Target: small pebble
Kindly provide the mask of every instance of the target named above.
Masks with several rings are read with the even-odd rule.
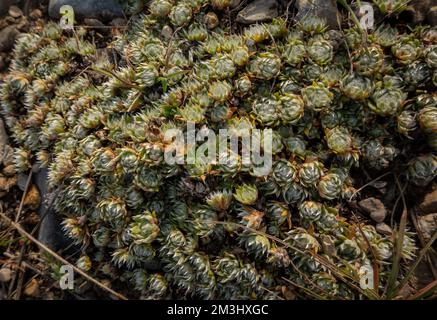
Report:
[[[12,277],[12,273],[11,269],[7,268],[3,268],[1,269],[0,270],[0,282],[8,282],[10,281]]]
[[[384,223],[378,223],[375,228],[376,228],[377,232],[378,232],[385,235],[391,236],[393,232],[391,227]]]
[[[419,228],[425,241],[429,241],[437,230],[437,213],[432,213],[434,214],[430,214],[423,216],[419,216],[418,218],[418,222]]]
[[[4,145],[8,143],[8,137],[3,120],[0,117],[0,145]],[[2,58],[1,55],[0,58]]]
[[[32,279],[29,284],[25,287],[24,292],[24,294],[30,297],[38,297],[40,292],[40,286],[38,280],[34,279]]]
[[[118,27],[122,27],[127,25],[127,21],[125,19],[121,18],[115,18],[117,19],[113,19],[110,23],[111,26]]]
[[[10,7],[8,13],[11,17],[16,18],[18,18],[22,16],[23,14],[22,10],[18,7],[13,5],[11,6]]]
[[[437,190],[433,190],[435,191],[429,193],[425,196],[423,201],[420,205],[420,207],[424,213],[437,213]]]
[[[214,12],[209,12],[203,17],[204,22],[208,29],[213,29],[217,27],[219,23],[219,20],[217,16]]]
[[[11,17],[12,16],[8,16],[4,18],[4,21],[8,24],[6,25],[10,25],[15,24],[16,20],[15,22],[15,18]]]
[[[387,213],[387,211],[383,203],[379,199],[375,198],[368,198],[359,202],[358,205],[367,213],[368,213],[373,220],[379,223],[384,221],[386,217]]]
[[[16,39],[19,34],[19,32],[15,26],[12,25],[0,30],[0,52],[6,52],[13,48],[14,43]]]
[[[171,38],[173,34],[173,29],[169,26],[167,25],[163,27],[161,31],[161,35],[167,39],[170,39]]]
[[[37,9],[33,10],[29,15],[29,17],[36,20],[37,19],[42,18],[43,14],[41,10]]]
[[[3,174],[8,177],[11,177],[15,175],[16,173],[15,166],[13,165],[9,165],[3,168]]]
[[[34,185],[32,185],[29,189],[29,190],[25,197],[23,202],[24,206],[29,208],[33,210],[35,210],[40,206],[41,202],[41,197],[38,188]]]
[[[0,191],[8,191],[17,184],[17,177],[13,177],[7,178],[9,177],[0,176]]]
[[[9,145],[4,145],[2,148],[0,144],[0,163],[3,163],[4,166],[8,166],[9,165],[14,164],[13,159],[14,149]]]
[[[102,27],[105,25],[99,20],[97,19],[87,18],[85,19],[84,20],[84,25],[88,26],[89,27],[98,27],[96,28]]]

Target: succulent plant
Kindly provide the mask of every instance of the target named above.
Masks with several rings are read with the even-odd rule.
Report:
[[[338,268],[356,273],[376,255],[382,281],[387,281],[394,250],[393,238],[378,233],[368,222],[360,227],[366,234],[373,252],[358,230],[347,202],[358,197],[354,167],[382,170],[403,170],[405,162],[408,181],[417,186],[427,186],[437,175],[437,138],[435,29],[426,28],[405,33],[386,25],[366,36],[357,29],[345,30],[346,42],[339,31],[327,31],[326,20],[312,15],[292,27],[282,18],[232,31],[223,18],[232,2],[227,0],[152,0],[147,14],[133,18],[132,25],[110,44],[121,60],[116,64],[94,47],[85,29],[72,36],[50,23],[38,34],[25,35],[16,42],[11,68],[0,87],[1,111],[16,145],[13,158],[16,171],[27,174],[36,165],[47,168],[50,191],[60,190],[53,205],[63,222],[63,230],[81,249],[76,263],[79,267],[102,278],[132,283],[132,296],[145,299],[190,298],[213,299],[267,299],[284,295],[285,279],[291,279],[307,290],[317,285],[332,296],[353,297],[355,292],[328,270],[320,260],[329,261]],[[245,156],[239,154],[242,144],[228,141],[218,155],[228,161],[207,161],[194,152],[194,161],[188,163],[189,157],[203,141],[190,138],[189,124],[194,124],[196,135],[211,129],[220,142],[220,130],[227,129],[231,138],[241,138],[251,131],[251,145],[259,144],[263,153],[271,157],[271,169],[256,175],[259,163],[247,163]],[[403,260],[413,259],[415,253],[414,234],[404,237]],[[172,144],[165,135],[175,129],[187,143],[182,146]],[[388,13],[397,12],[398,4],[391,8],[386,1],[379,1],[378,6]],[[148,270],[149,261],[159,261],[160,271]],[[168,147],[177,155],[175,164],[168,161]],[[414,142],[423,133],[429,145]],[[271,137],[271,151],[265,148]]]

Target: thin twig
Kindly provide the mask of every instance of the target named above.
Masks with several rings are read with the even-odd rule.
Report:
[[[35,238],[21,227],[21,225],[14,222],[2,212],[0,212],[0,217],[2,218],[9,224],[13,227],[22,235],[27,238],[32,242],[36,244],[41,249],[52,256],[59,261],[66,265],[71,266],[73,270],[82,276],[87,280],[93,283],[108,292],[122,300],[127,300],[127,297],[117,292],[95,279],[91,276],[85,272],[69,262],[60,256]]]
[[[377,181],[378,181],[383,178],[391,174],[391,172],[388,172],[378,177],[367,183],[355,191],[351,196],[349,200],[350,201],[352,201],[353,197],[361,191],[367,187],[371,185]]]

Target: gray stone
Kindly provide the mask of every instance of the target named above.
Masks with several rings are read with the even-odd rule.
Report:
[[[60,8],[64,5],[69,5],[73,7],[76,19],[81,19],[89,18],[98,19],[104,21],[109,21],[119,17],[123,17],[123,10],[121,6],[117,1],[113,0],[90,0],[86,1],[80,0],[50,0],[49,7],[49,13],[50,17],[57,19],[61,18],[60,12]]]
[[[42,169],[34,175],[35,182],[40,192],[42,201],[38,211],[41,221],[38,237],[38,240],[52,249],[56,251],[67,248],[71,245],[72,241],[66,237],[62,229],[61,220],[58,214],[54,211],[53,207],[49,207],[50,203],[49,199],[50,195],[48,192],[47,173],[47,169]]]
[[[340,17],[339,11],[337,7],[337,0],[297,0],[295,6],[298,11],[296,18],[297,21],[300,21],[306,17],[311,15],[320,17],[325,19],[330,30],[331,29],[339,29],[338,21]]]
[[[14,44],[17,37],[20,33],[16,28],[16,27],[12,25],[0,30],[0,52],[5,52],[11,50]]]
[[[251,3],[238,13],[236,20],[237,22],[247,24],[251,24],[259,22],[269,21],[278,16],[278,4],[276,0],[256,0]]]
[[[368,198],[359,202],[358,204],[365,212],[369,214],[372,219],[377,222],[380,223],[384,221],[387,214],[387,211],[384,205],[379,199],[373,198]]]
[[[1,16],[5,15],[8,11],[10,4],[10,0],[1,0],[0,3],[0,16]]]
[[[22,192],[26,191],[25,190],[28,178],[28,174],[20,173],[17,176],[17,185]]]

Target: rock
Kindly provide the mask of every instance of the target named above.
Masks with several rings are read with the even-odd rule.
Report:
[[[145,6],[146,1],[142,0],[131,0],[129,1],[121,1],[121,2],[123,6],[123,11],[124,11],[126,15],[132,15],[140,13],[144,8]]]
[[[299,21],[310,15],[314,15],[325,19],[330,30],[331,29],[339,29],[339,24],[340,14],[338,10],[336,0],[297,0],[295,6],[299,13],[296,16],[296,20]]]
[[[424,198],[424,199],[420,205],[421,210],[425,213],[436,213],[437,211],[437,190],[435,190],[432,192],[427,194]]]
[[[12,7],[11,5],[8,11],[8,13],[11,17],[15,18],[18,18],[22,16],[23,14],[22,10],[18,7],[14,5]]]
[[[119,17],[123,17],[123,10],[121,6],[117,1],[113,0],[90,0],[86,1],[80,0],[50,0],[49,7],[49,13],[50,17],[57,19],[61,18],[60,12],[60,8],[64,5],[68,5],[72,6],[74,10],[75,18],[82,20],[86,18],[90,18],[97,19],[104,21],[109,21],[115,18]]]
[[[25,16],[23,16],[16,25],[16,27],[19,31],[24,32],[26,32],[28,30],[29,22],[28,18]]]
[[[378,223],[375,228],[376,228],[376,231],[382,234],[390,236],[392,235],[393,231],[391,227],[384,223]]]
[[[434,6],[428,11],[427,16],[427,22],[433,27],[437,25],[437,5],[435,6]]]
[[[379,223],[384,221],[385,218],[387,214],[387,211],[384,205],[379,199],[373,198],[368,198],[359,202],[358,204],[366,213],[370,214],[370,217],[375,221]]]
[[[432,213],[434,214],[430,214],[423,216],[418,216],[418,225],[421,232],[425,241],[429,241],[434,234],[437,230],[437,213]]]
[[[37,9],[34,9],[29,15],[30,18],[35,20],[41,18],[42,18],[43,14],[41,10]]]
[[[413,0],[408,3],[408,7],[401,14],[401,15],[404,19],[410,23],[415,24],[419,24],[423,22],[424,22],[431,7],[431,1],[433,0]]]
[[[32,279],[29,284],[27,284],[24,290],[24,294],[30,297],[38,297],[40,293],[40,288],[39,281],[36,279]]]
[[[231,9],[235,9],[235,8],[239,7],[243,0],[231,0],[230,7]]]
[[[17,184],[17,177],[8,177],[0,176],[0,191],[5,191],[7,192],[13,187]]]
[[[10,0],[1,0],[0,3],[0,16],[2,16],[7,13],[10,5]]]
[[[117,19],[113,19],[110,23],[110,26],[119,27],[123,27],[127,25],[127,23],[126,19],[122,18],[115,18]]]
[[[332,257],[336,255],[337,252],[336,249],[335,245],[332,239],[332,237],[326,235],[322,235],[321,238],[322,241],[321,242],[324,253],[328,254],[327,255]]]
[[[16,173],[15,166],[13,165],[9,165],[3,168],[3,174],[8,177],[11,177],[15,175]]]
[[[278,16],[278,4],[276,0],[256,0],[251,3],[238,13],[236,20],[237,22],[245,24],[251,24],[260,22],[269,21]]]
[[[84,25],[86,25],[90,30],[94,30],[100,34],[105,35],[109,33],[110,32],[110,28],[105,28],[105,26],[100,20],[96,19],[90,19],[86,18],[88,19],[84,19]]]
[[[166,25],[162,28],[161,33],[161,35],[166,39],[171,39],[171,36],[172,38],[174,32],[172,28],[170,26]]]
[[[16,20],[15,22],[15,18],[12,17],[8,15],[9,16],[7,16],[2,20],[8,24],[6,25],[10,25],[15,24]]]
[[[203,21],[205,25],[206,25],[208,29],[213,29],[217,27],[219,23],[219,19],[217,15],[213,12],[209,12],[204,16]]]
[[[13,46],[17,37],[19,34],[19,32],[15,26],[12,25],[5,28],[0,31],[0,52],[5,52],[10,50]]]
[[[40,206],[41,202],[41,197],[38,189],[35,185],[31,185],[24,199],[23,204],[26,207],[32,210],[35,210]]]
[[[4,166],[7,166],[13,164],[13,152],[14,152],[13,148],[9,145],[1,145],[0,143],[0,163],[3,163]]]
[[[8,137],[4,124],[3,120],[0,117],[0,146],[4,146],[4,145],[8,144]]]
[[[97,28],[98,29],[105,26],[100,20],[96,19],[89,18],[85,18],[84,21],[84,25],[88,26],[89,27]]]
[[[53,208],[48,207],[51,201],[47,199],[49,197],[47,179],[47,169],[42,169],[34,175],[35,182],[39,190],[42,201],[40,206],[37,212],[41,218],[41,222],[38,236],[38,240],[52,249],[56,251],[69,247],[72,254],[78,249],[70,244],[72,244],[72,240],[67,238],[62,229],[60,218]]]
[[[26,187],[28,176],[27,174],[19,173],[17,176],[17,186],[18,186],[20,190],[24,192],[24,191]]]
[[[0,269],[0,282],[9,282],[11,280],[12,276],[12,270],[8,268],[5,267]]]

